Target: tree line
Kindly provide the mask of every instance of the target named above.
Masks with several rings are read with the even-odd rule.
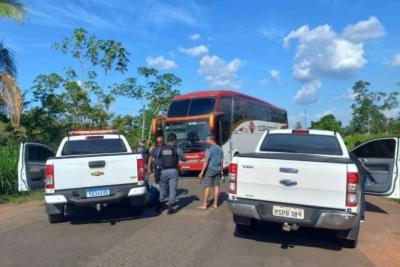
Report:
[[[165,112],[173,98],[179,94],[178,88],[181,83],[181,79],[172,73],[161,73],[153,68],[139,67],[135,76],[128,72],[129,53],[121,42],[113,40],[104,40],[89,34],[83,27],[74,31],[72,36],[67,37],[63,40],[54,44],[53,48],[60,53],[73,59],[73,66],[65,66],[62,72],[54,72],[46,74],[39,74],[34,81],[30,90],[34,96],[28,101],[23,101],[23,96],[16,98],[17,94],[12,94],[0,103],[0,142],[5,143],[8,139],[27,140],[35,140],[55,145],[72,129],[93,129],[101,127],[112,127],[126,135],[131,143],[137,143],[139,138],[150,140],[150,129],[151,119]],[[111,112],[111,107],[119,96],[139,101],[141,107],[137,115],[119,115]],[[3,87],[8,88],[9,91],[20,89],[15,85],[8,85],[3,83]],[[21,108],[15,109],[16,104]],[[126,76],[122,80],[120,76]]]
[[[396,136],[400,135],[400,113],[398,109],[399,105],[399,98],[400,94],[399,90],[388,93],[372,90],[370,82],[359,80],[352,87],[351,93],[353,101],[351,105],[351,120],[347,126],[343,126],[342,122],[335,117],[334,114],[327,114],[316,121],[312,121],[310,127],[312,129],[316,129],[329,130],[339,132],[343,135],[351,137],[354,136],[362,141],[377,136],[393,135]],[[303,128],[302,124],[298,121],[295,127],[298,128]]]

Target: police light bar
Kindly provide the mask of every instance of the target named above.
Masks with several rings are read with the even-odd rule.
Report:
[[[70,131],[69,134],[71,136],[90,135],[96,135],[113,134],[118,134],[118,131],[113,129],[105,129],[103,130],[78,130]]]

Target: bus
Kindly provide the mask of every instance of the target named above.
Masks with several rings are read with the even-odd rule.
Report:
[[[224,167],[228,166],[234,156],[241,153],[245,153],[254,152],[257,144],[263,133],[270,129],[288,128],[287,111],[262,100],[238,92],[226,90],[214,90],[212,91],[200,91],[177,96],[171,104],[166,116],[153,119],[151,130],[153,135],[162,135],[166,137],[171,133],[175,133],[177,136],[178,146],[184,151],[187,161],[180,163],[179,167],[181,172],[190,171],[201,171],[205,155],[205,141],[208,135],[212,134],[216,136],[218,144],[223,148],[224,154]]]

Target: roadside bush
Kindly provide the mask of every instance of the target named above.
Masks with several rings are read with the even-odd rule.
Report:
[[[8,143],[8,144],[0,146],[0,203],[5,202],[10,196],[14,195],[18,192],[17,187],[17,171],[19,148],[19,144],[15,143]]]

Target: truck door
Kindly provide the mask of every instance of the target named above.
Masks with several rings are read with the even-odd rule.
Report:
[[[48,146],[36,143],[22,143],[20,147],[18,167],[18,191],[29,191],[35,189],[44,188],[45,165],[48,158],[55,156],[54,152]]]
[[[350,152],[358,167],[360,174],[365,180],[365,189],[366,193],[377,195],[389,195],[393,193],[395,187],[396,179],[398,178],[399,164],[399,160],[398,156],[399,150],[399,138],[382,138],[378,139],[372,140],[358,146]]]

